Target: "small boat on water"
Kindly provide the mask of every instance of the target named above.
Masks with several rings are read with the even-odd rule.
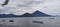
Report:
[[[43,22],[41,21],[33,21],[33,23],[38,23],[43,24]]]
[[[55,19],[53,18],[48,18],[51,19]]]

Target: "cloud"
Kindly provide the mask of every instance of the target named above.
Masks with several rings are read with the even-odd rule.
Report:
[[[46,0],[42,6],[43,6],[42,9],[37,9],[47,14],[54,15],[60,15],[59,13],[60,13],[59,9],[60,11],[60,0]]]
[[[60,13],[60,0],[33,0],[35,1],[31,0],[10,0],[8,4],[9,5],[7,5],[3,7],[0,6],[0,13],[7,14],[11,13],[19,15],[26,13],[32,13],[37,10],[39,10],[47,14],[54,15],[59,15]]]
[[[8,4],[9,5],[7,5],[4,7],[0,8],[0,13],[5,14],[14,13],[12,14],[17,14],[20,15],[18,14],[30,13],[34,12],[36,9],[32,9],[32,4],[35,4],[36,1],[32,2],[32,0],[10,0]],[[38,3],[38,2],[37,1],[37,3]]]

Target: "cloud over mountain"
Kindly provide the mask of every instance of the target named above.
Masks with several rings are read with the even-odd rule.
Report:
[[[60,15],[60,0],[9,0],[9,1],[8,5],[7,5],[3,7],[1,7],[1,4],[6,0],[0,0],[0,14],[8,14],[12,13],[13,14],[20,15],[26,13],[32,13],[37,10],[39,10],[47,14],[54,15]]]
[[[0,13],[5,14],[13,13],[14,14],[19,14],[17,15],[22,14],[26,12],[30,12],[30,13],[35,11],[37,9],[32,9],[32,4],[35,4],[36,2],[37,1],[27,0],[9,0],[9,1],[8,5],[4,6],[5,7],[0,7]]]

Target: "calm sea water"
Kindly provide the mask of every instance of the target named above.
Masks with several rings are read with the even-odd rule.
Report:
[[[17,18],[0,18],[0,24],[9,26],[9,25],[13,26],[26,27],[60,27],[60,17],[19,17]],[[43,23],[44,24],[37,23],[33,23],[33,21],[42,21]],[[14,20],[14,22],[9,22],[9,20]],[[5,20],[5,22],[2,21]]]

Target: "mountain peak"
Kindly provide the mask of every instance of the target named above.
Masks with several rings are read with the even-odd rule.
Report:
[[[33,14],[35,13],[40,14],[38,13],[43,14],[45,13],[41,13],[43,12],[37,10],[37,12],[36,10]]]
[[[44,13],[37,10],[38,11],[35,11],[32,15],[37,17],[40,16],[51,16],[49,15]]]

